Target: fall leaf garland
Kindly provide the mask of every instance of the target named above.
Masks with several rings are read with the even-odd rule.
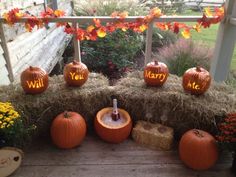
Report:
[[[57,23],[57,27],[64,27],[64,32],[68,34],[76,34],[78,40],[91,40],[95,41],[98,37],[101,38],[106,37],[107,33],[111,33],[120,28],[123,31],[131,30],[135,32],[141,33],[145,31],[148,27],[149,23],[153,21],[155,17],[156,18],[163,16],[162,11],[158,8],[152,8],[147,16],[138,18],[133,22],[125,22],[125,18],[128,16],[128,12],[112,12],[111,17],[115,19],[113,22],[109,22],[104,25],[100,19],[93,18],[93,23],[87,27],[83,28],[80,27],[76,28],[72,27],[69,23]],[[205,8],[202,18],[198,20],[197,24],[191,26],[183,23],[173,22],[162,23],[158,22],[156,23],[156,27],[162,30],[170,30],[177,34],[181,32],[181,33],[184,38],[190,38],[191,34],[190,31],[193,30],[200,32],[202,27],[205,28],[209,28],[211,24],[215,24],[220,22],[224,17],[224,7],[215,8],[213,13],[210,8]],[[63,17],[65,14],[65,12],[61,10],[53,10],[48,7],[45,11],[40,14],[41,18],[39,18],[29,13],[25,13],[21,12],[18,8],[15,8],[6,13],[2,14],[7,23],[11,26],[18,22],[22,17],[26,17],[25,27],[27,31],[31,32],[35,27],[41,28],[48,23],[48,18],[54,18]]]

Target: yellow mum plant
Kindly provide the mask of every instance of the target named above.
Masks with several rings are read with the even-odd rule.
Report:
[[[31,137],[32,130],[36,129],[35,125],[28,125],[27,121],[22,118],[19,113],[14,108],[11,103],[7,102],[0,102],[0,147],[7,146],[12,146],[21,147],[25,145],[27,140]]]

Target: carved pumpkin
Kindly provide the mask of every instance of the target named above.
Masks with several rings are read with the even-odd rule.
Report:
[[[125,110],[121,109],[116,109],[115,114],[114,111],[114,107],[110,107],[100,110],[97,114],[94,123],[95,130],[99,137],[105,141],[111,143],[120,143],[126,139],[127,139],[130,134],[132,127],[132,121],[129,114]]]
[[[189,167],[196,170],[205,170],[213,166],[216,162],[218,158],[218,151],[216,143],[216,141],[213,136],[206,132],[201,130],[194,129],[186,132],[182,137],[179,144],[179,151],[180,159]]]
[[[53,120],[53,122],[51,128],[51,134],[52,140],[56,146],[60,147],[58,148],[68,149],[73,148],[81,144],[86,134],[86,124],[84,118],[79,114],[75,112],[65,112],[60,114]]]
[[[169,72],[168,67],[164,63],[156,61],[155,61],[148,63],[144,70],[144,80],[148,86],[162,86],[166,81],[169,74]]]
[[[182,85],[185,91],[192,93],[190,94],[198,95],[202,94],[206,92],[210,86],[211,81],[211,77],[208,71],[203,68],[199,67],[189,68],[184,74],[183,77]]]
[[[81,62],[74,60],[74,61],[68,64],[64,67],[64,78],[66,82],[69,86],[81,86],[87,81],[89,72],[87,66]]]
[[[46,71],[40,68],[36,67],[34,67],[30,66],[30,67],[23,71],[21,75],[21,85],[25,93],[34,94],[42,93],[43,92],[47,89],[48,85],[48,75]]]

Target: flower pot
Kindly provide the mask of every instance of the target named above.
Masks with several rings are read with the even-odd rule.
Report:
[[[97,113],[94,123],[94,125],[96,132],[100,138],[107,142],[114,143],[120,143],[126,139],[127,139],[130,134],[132,127],[132,121],[129,114],[125,110],[121,109],[118,109],[119,115],[120,113],[120,118],[117,120],[113,120],[111,116],[113,109],[112,107],[108,107],[101,110]]]
[[[0,176],[2,177],[6,177],[10,175],[20,167],[22,161],[23,153],[21,150],[13,147],[5,147],[0,149]]]

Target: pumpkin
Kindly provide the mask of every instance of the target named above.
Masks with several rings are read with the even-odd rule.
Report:
[[[114,104],[112,109],[112,107],[108,107],[101,110],[96,114],[96,117],[94,123],[95,130],[98,136],[105,141],[111,143],[120,143],[127,139],[131,132],[132,126],[132,121],[129,114],[125,110],[116,108],[114,112]]]
[[[166,81],[169,74],[169,71],[167,65],[161,62],[155,61],[148,63],[144,70],[144,80],[148,86],[162,86]]]
[[[68,64],[64,67],[64,80],[66,81],[67,85],[72,86],[81,86],[87,81],[89,72],[87,66],[81,62],[74,60],[74,61]]]
[[[216,141],[213,136],[206,132],[201,130],[196,129],[192,129],[192,130],[187,131],[182,137],[179,144],[179,152],[180,158],[184,163],[186,165],[191,168],[195,170],[205,170],[213,166],[216,162],[218,158],[218,151],[216,143]]]
[[[47,89],[48,85],[48,75],[46,71],[41,68],[35,67],[30,66],[30,67],[23,71],[21,75],[21,85],[25,93],[34,94],[38,94],[43,92]]]
[[[51,127],[51,137],[54,144],[60,148],[67,149],[73,148],[81,144],[86,134],[86,124],[84,118],[79,114],[75,112],[69,112],[65,111],[65,112],[60,114],[54,119],[52,124]]]
[[[195,68],[191,68],[186,71],[183,76],[182,85],[185,91],[195,95],[200,95],[206,92],[210,86],[211,81],[211,77],[208,71],[203,68],[199,67],[193,67]]]

